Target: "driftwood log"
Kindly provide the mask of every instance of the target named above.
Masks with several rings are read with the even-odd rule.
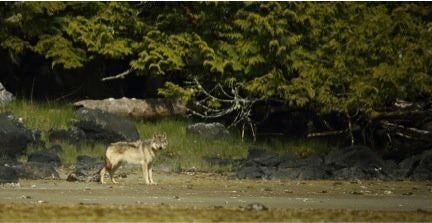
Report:
[[[83,107],[93,109],[99,109],[110,113],[128,117],[150,119],[155,118],[159,118],[175,116],[182,116],[186,114],[187,110],[186,106],[182,102],[166,99],[131,99],[123,97],[124,98],[116,99],[111,98],[102,100],[84,100],[74,103],[74,107]]]

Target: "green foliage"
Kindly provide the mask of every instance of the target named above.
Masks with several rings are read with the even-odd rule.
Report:
[[[97,60],[129,65],[135,75],[167,75],[168,83],[159,91],[161,95],[180,98],[184,100],[193,99],[194,93],[183,81],[196,78],[210,89],[218,83],[226,86],[234,82],[239,83],[243,94],[267,100],[275,99],[295,108],[301,107],[324,113],[333,111],[349,113],[358,111],[369,113],[375,109],[392,103],[397,99],[414,100],[432,95],[432,40],[432,5],[424,3],[351,3],[347,2],[329,3],[282,2],[190,3],[162,3],[94,2],[90,3],[60,2],[16,2],[2,4],[1,10],[0,47],[10,58],[12,62],[19,63],[19,58],[31,53],[43,56],[54,68],[73,69],[91,66],[89,62]]]
[[[189,41],[190,35],[185,33],[176,35],[168,35],[155,30],[148,32],[146,36],[144,36],[142,44],[142,48],[136,60],[132,60],[130,64],[132,68],[136,70],[158,74],[165,74],[165,71],[169,71],[180,70],[184,68],[185,64],[183,58],[185,56],[186,52],[190,46]]]
[[[75,48],[73,47],[71,42],[59,35],[53,36],[41,36],[41,38],[34,48],[35,52],[45,55],[45,58],[53,60],[52,67],[62,64],[64,68],[67,69],[82,67],[84,62],[86,61],[86,53],[84,50]]]
[[[178,85],[171,82],[166,82],[164,88],[159,89],[158,92],[159,94],[164,96],[165,97],[175,99],[179,99],[180,101],[185,103],[190,100],[194,93],[195,92],[191,89],[187,89],[183,88]]]

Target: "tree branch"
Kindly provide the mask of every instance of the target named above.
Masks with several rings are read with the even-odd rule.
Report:
[[[127,69],[129,70],[123,71],[123,72],[116,75],[102,78],[101,81],[106,81],[118,79],[122,79],[126,77],[124,76],[126,76],[132,72],[132,69]]]
[[[306,137],[308,138],[315,137],[330,136],[334,135],[338,135],[346,133],[350,130],[348,129],[344,129],[346,130],[339,130],[323,132],[308,133]]]
[[[248,97],[242,97],[239,93],[238,86],[235,86],[233,82],[229,86],[229,90],[227,91],[219,84],[215,85],[214,89],[206,90],[197,79],[195,79],[191,82],[198,91],[198,93],[204,96],[203,99],[196,101],[193,104],[200,110],[188,109],[188,111],[195,115],[205,119],[217,118],[221,118],[230,114],[233,114],[234,118],[228,128],[241,124],[242,128],[242,138],[243,140],[245,127],[251,128],[250,129],[255,142],[256,138],[255,125],[251,117],[251,111],[253,106],[259,99],[252,98]],[[220,103],[220,107],[216,108],[212,108],[211,106],[207,106],[206,103],[211,101],[215,101]]]

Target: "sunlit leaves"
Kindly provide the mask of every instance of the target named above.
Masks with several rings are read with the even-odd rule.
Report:
[[[62,65],[66,69],[70,69],[75,68],[82,67],[84,62],[87,60],[86,55],[84,50],[78,49],[73,47],[71,42],[59,35],[53,36],[42,36],[41,39],[34,48],[36,52],[45,55],[45,58],[52,60],[52,67],[55,67],[57,65]]]

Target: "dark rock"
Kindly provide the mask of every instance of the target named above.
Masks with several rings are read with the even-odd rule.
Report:
[[[421,158],[411,177],[415,180],[432,180],[432,150],[427,150],[429,151],[425,151],[421,156]]]
[[[74,170],[67,178],[68,181],[92,182],[98,182],[99,180],[99,172],[103,167],[104,166],[103,162],[96,158],[83,155],[77,157],[77,162]]]
[[[103,162],[99,159],[94,157],[84,156],[86,155],[79,155],[81,156],[77,156],[77,162],[75,166],[75,170],[78,171],[85,171],[83,172],[90,171],[96,171],[100,170],[103,166]]]
[[[82,177],[84,176],[80,173],[78,174],[74,172],[70,174],[69,174],[66,179],[66,181],[72,182],[79,181],[85,181],[85,178]]]
[[[240,166],[236,173],[236,174],[239,179],[268,179],[270,176],[270,172],[267,168],[260,166],[256,163],[252,161],[247,161],[242,165]]]
[[[40,134],[36,134],[39,132],[34,132],[30,130],[25,128],[14,116],[10,114],[2,113],[0,116],[0,155],[8,156],[9,157],[14,158],[18,155],[22,154],[26,148],[28,144],[35,143],[40,141]]]
[[[69,174],[66,180],[67,181],[73,182],[77,181],[82,182],[99,182],[100,179],[98,174],[86,175],[85,173],[79,172],[74,172],[70,174]]]
[[[18,176],[17,172],[14,168],[8,167],[10,166],[1,165],[0,168],[0,184],[7,183],[17,183],[18,181]]]
[[[247,158],[248,160],[252,160],[258,158],[260,158],[264,156],[275,155],[275,154],[265,149],[260,148],[252,146],[248,149],[248,153]]]
[[[308,167],[312,167],[323,166],[324,164],[324,158],[320,156],[316,155],[309,156],[304,158],[299,158],[298,156],[294,155],[287,155],[282,158],[282,161],[279,166],[280,169],[287,168],[291,168]]]
[[[301,166],[309,166],[316,167],[323,166],[324,164],[324,157],[317,155],[313,155],[306,157],[298,161]]]
[[[380,168],[368,167],[368,168],[356,166],[352,166],[350,167],[339,169],[334,171],[333,174],[332,178],[338,180],[391,180],[392,178],[384,172]]]
[[[55,154],[59,154],[63,152],[63,150],[61,146],[57,144],[55,144],[51,146],[49,150],[51,153]]]
[[[74,123],[75,127],[85,132],[86,138],[88,140],[107,142],[126,141],[134,141],[139,139],[139,135],[134,123],[129,120],[125,118],[114,115],[100,110],[96,110],[84,108],[81,108],[76,111],[77,119]]]
[[[334,171],[333,174],[332,178],[338,180],[350,180],[361,179],[365,179],[367,178],[364,172],[358,167],[346,167],[348,168],[344,168]]]
[[[351,146],[340,149],[331,151],[325,158],[325,164],[329,166],[332,170],[332,178],[339,180],[377,180],[375,179],[384,180],[388,180],[393,179],[392,175],[388,169],[386,169],[386,164],[377,154],[367,147],[363,146]]]
[[[53,129],[49,130],[48,134],[48,138],[50,142],[66,142],[72,144],[78,144],[85,140],[86,138],[85,132],[77,128],[66,129],[56,129],[58,130]]]
[[[282,162],[282,158],[278,155],[267,150],[254,147],[250,147],[248,151],[247,161],[248,160],[249,160],[253,161],[262,166],[269,167],[275,167],[281,163]]]
[[[351,167],[358,167],[367,168],[372,167],[381,168],[383,165],[383,160],[375,153],[369,148],[364,146],[350,146],[340,149],[331,151],[325,158],[325,164],[334,167],[335,169],[339,169]]]
[[[270,179],[275,180],[294,180],[298,179],[299,176],[301,171],[301,168],[286,168],[282,169],[277,169],[279,170],[274,169],[271,173],[270,175],[271,175]]]
[[[186,133],[189,135],[195,135],[203,137],[203,138],[216,139],[226,138],[230,136],[230,134],[223,124],[219,123],[196,123],[192,125],[189,125],[186,129]]]
[[[419,153],[418,155],[414,155],[409,157],[405,159],[399,163],[399,169],[397,169],[397,175],[401,177],[402,178],[409,178],[413,173],[419,164],[421,159],[421,155]]]
[[[278,166],[281,162],[282,161],[281,157],[274,155],[269,155],[271,156],[266,156],[259,158],[254,159],[255,162],[263,166],[268,167],[274,167]]]
[[[13,94],[6,90],[2,83],[0,83],[0,106],[6,105],[7,104],[14,100],[14,98]]]
[[[28,162],[35,162],[39,163],[52,164],[57,167],[61,165],[61,161],[59,156],[56,154],[46,151],[38,151],[30,154],[28,158]]]
[[[287,168],[283,169],[275,170],[271,173],[271,179],[284,180],[311,180],[328,179],[330,175],[326,169],[324,168],[319,167],[315,166],[303,166],[305,167],[293,168]]]
[[[299,180],[316,180],[325,179],[329,178],[329,174],[327,170],[324,168],[323,168],[316,166],[308,166],[300,168],[300,173],[298,177]]]
[[[59,175],[55,168],[56,167],[52,164],[46,163],[32,162],[28,162],[23,164],[15,166],[13,167],[17,170],[19,178],[30,179],[59,179]]]
[[[300,167],[300,157],[294,154],[288,154],[290,155],[286,155],[282,157],[281,158],[281,163],[279,165],[279,169],[292,168]]]
[[[383,162],[383,166],[382,171],[390,178],[394,180],[402,180],[404,177],[401,175],[399,170],[400,170],[398,165],[395,161],[391,160],[384,160]]]

